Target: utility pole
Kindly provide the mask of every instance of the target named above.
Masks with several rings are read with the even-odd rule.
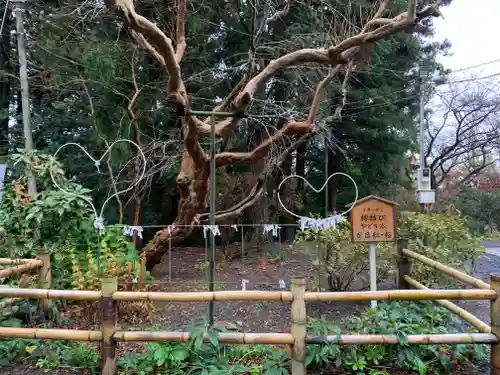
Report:
[[[420,81],[420,90],[419,97],[420,101],[419,110],[419,123],[420,133],[419,131],[420,139],[420,168],[421,172],[426,166],[425,154],[425,133],[424,135],[425,129],[425,105],[424,101],[425,87],[425,81],[427,77],[427,72],[425,67],[421,67],[419,71]]]
[[[420,109],[419,118],[420,140],[420,162],[418,174],[418,182],[417,197],[420,204],[422,213],[426,211],[426,206],[431,205],[435,203],[435,192],[432,188],[432,173],[427,166],[426,162],[425,139],[425,123],[424,98],[428,75],[428,70],[422,66],[419,71],[420,83]]]
[[[16,29],[17,33],[18,51],[20,71],[20,81],[22,105],[23,128],[25,140],[25,151],[33,151],[34,147],[30,117],[30,107],[29,92],[27,68],[27,61],[25,45],[25,32],[23,20],[23,16],[25,11],[25,0],[11,0],[15,5]],[[37,189],[35,180],[30,170],[28,170],[28,194],[32,199],[37,193]]]

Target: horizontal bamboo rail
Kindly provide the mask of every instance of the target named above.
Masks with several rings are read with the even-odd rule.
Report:
[[[100,341],[102,337],[102,331],[57,329],[17,328],[3,327],[0,331],[0,338],[36,339],[55,340],[90,341]],[[462,334],[445,334],[411,335],[407,336],[408,343],[421,345],[434,344],[467,344],[482,343],[489,344],[498,342],[496,335],[484,333],[472,334],[460,333]],[[291,345],[294,341],[292,334],[286,333],[219,333],[218,338],[219,342],[227,344],[258,344]],[[341,345],[386,344],[398,345],[399,341],[397,337],[392,335],[351,335],[334,335],[322,337],[308,337],[305,341],[309,344],[316,344],[337,343]],[[112,336],[116,341],[123,342],[189,342],[190,332],[153,332],[131,331],[118,331]]]
[[[441,271],[447,275],[479,289],[490,289],[490,284],[486,283],[479,279],[475,278],[455,269],[433,260],[425,256],[403,248],[402,252],[404,255],[421,262],[429,266]]]
[[[466,310],[447,300],[436,300],[437,303],[456,314],[458,316],[472,325],[484,333],[491,333],[491,327],[487,324]],[[415,288],[425,290],[430,290],[426,286],[420,283],[407,275],[405,275],[404,278],[407,283]]]
[[[115,292],[112,296],[114,300],[123,301],[151,301],[174,302],[190,302],[219,301],[276,301],[291,302],[293,297],[291,292],[255,291],[218,291],[214,292]]]
[[[457,344],[492,344],[500,342],[495,334],[481,333],[458,333],[456,334],[440,334],[418,335],[407,335],[408,344],[417,345],[423,345],[446,344],[450,345]],[[337,343],[343,345],[386,344],[397,345],[400,343],[397,336],[389,335],[339,335],[331,335],[331,336],[312,338],[307,340],[307,344]]]
[[[463,333],[459,334],[440,334],[418,335],[408,335],[408,344],[462,344],[485,343],[498,343],[496,335],[483,333],[479,334],[472,334]],[[290,345],[294,343],[294,339],[292,334],[284,333],[220,333],[218,336],[219,342],[230,344],[255,344]],[[343,345],[382,344],[391,344],[395,345],[399,344],[398,337],[391,335],[351,335],[336,335],[321,337],[309,337],[305,339],[308,344],[316,344],[337,343]],[[114,336],[114,340],[125,342],[189,342],[190,332],[154,332],[132,331],[117,331]],[[209,340],[206,336],[204,340]]]
[[[408,335],[408,344],[461,344],[484,343],[498,343],[497,336],[490,334],[464,334],[440,334],[418,335]],[[229,344],[255,344],[290,345],[294,343],[294,339],[292,334],[284,333],[219,333],[218,338],[219,342]],[[338,343],[342,345],[383,344],[399,344],[397,337],[392,335],[351,335],[336,335],[321,337],[309,337],[305,339],[308,344],[315,344]],[[132,331],[117,331],[114,336],[115,341],[130,342],[188,342],[190,337],[190,332],[154,332]],[[208,340],[207,335],[204,340]]]
[[[23,299],[21,298],[10,298],[0,302],[0,310],[4,309],[9,306],[13,305],[19,302],[23,301]],[[29,284],[29,278],[27,274],[23,274],[19,282],[19,288],[26,288]],[[1,285],[1,287],[9,288],[9,286],[7,285]]]
[[[435,300],[444,299],[467,300],[491,300],[497,298],[497,294],[494,290],[476,289],[470,289],[466,290],[399,290],[377,291],[353,292],[309,292],[305,293],[305,299],[307,302],[322,301],[344,301],[344,302],[380,300]]]
[[[59,340],[88,341],[100,341],[102,338],[102,331],[79,330],[59,329],[49,329],[27,328],[21,328],[1,327],[0,332],[0,338],[36,339]]]
[[[0,258],[0,265],[16,265],[28,263],[33,261],[37,259],[18,259],[4,258]]]
[[[43,261],[39,260],[31,260],[31,261],[12,267],[0,270],[0,277],[9,277],[9,276],[29,271],[36,268],[43,266]]]
[[[290,345],[294,343],[294,339],[291,333],[218,333],[218,342],[230,344],[269,344],[276,345],[281,344],[286,345]],[[114,335],[114,339],[117,341],[130,342],[187,342],[190,338],[190,332],[162,332],[126,331],[117,331]],[[207,335],[204,340],[208,340]]]
[[[65,290],[43,289],[8,288],[0,288],[0,297],[16,297],[26,299],[47,299],[70,300],[75,300],[97,301],[101,299],[101,292],[97,291],[79,291]]]
[[[497,299],[497,293],[492,290],[478,289],[469,289],[467,290],[399,290],[377,291],[351,292],[305,292],[305,301],[309,302],[328,301],[359,301],[382,300],[428,300],[447,299],[466,300]],[[294,299],[290,292],[242,291],[219,291],[217,292],[202,292],[198,293],[186,292],[114,292],[112,298],[119,301],[139,301],[188,302],[201,302],[213,300],[218,301],[277,301],[290,302]],[[96,301],[101,299],[101,291],[79,291],[44,289],[0,288],[0,297],[11,297],[40,299],[81,300]]]

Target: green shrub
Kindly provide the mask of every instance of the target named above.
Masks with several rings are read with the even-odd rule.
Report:
[[[10,257],[31,258],[35,256],[38,248],[43,247],[52,251],[52,271],[54,287],[60,289],[72,288],[77,289],[95,289],[100,287],[100,277],[106,273],[120,276],[138,276],[140,262],[139,255],[130,237],[125,236],[120,226],[108,226],[100,239],[93,225],[93,213],[88,204],[84,199],[63,192],[55,186],[50,176],[50,166],[59,185],[90,200],[90,191],[66,179],[62,168],[51,156],[35,151],[10,155],[12,164],[19,167],[20,173],[7,184],[0,205],[0,257]],[[37,180],[38,194],[33,200],[27,193],[27,177],[25,172],[29,168]]]
[[[398,237],[408,240],[408,248],[432,259],[471,274],[473,269],[474,261],[485,252],[481,244],[481,239],[469,230],[467,223],[467,219],[456,212],[445,213],[428,213],[402,212],[398,219]],[[336,291],[344,291],[351,287],[354,282],[362,280],[358,285],[358,289],[362,289],[368,286],[368,280],[362,279],[366,275],[369,268],[368,246],[364,244],[352,244],[349,223],[345,222],[336,227],[324,230],[307,229],[298,231],[295,240],[297,248],[317,258],[313,263],[316,270],[316,276],[312,279],[313,289],[325,285],[319,280],[318,275],[329,275],[329,289]],[[396,249],[393,243],[384,244],[380,243],[376,247],[377,261],[377,275],[379,280],[384,280],[396,271],[395,257]],[[448,278],[443,280],[442,273],[418,262],[412,262],[411,276],[426,283],[430,287],[438,283],[448,287],[457,287],[457,281]],[[424,237],[427,241],[427,246],[424,246]]]
[[[365,244],[352,244],[349,223],[344,222],[335,228],[331,228],[324,230],[306,229],[298,231],[296,237],[295,241],[298,247],[307,253],[318,258],[313,264],[316,269],[316,274],[329,275],[328,279],[330,289],[334,291],[345,291],[369,269],[369,261],[368,246]],[[376,250],[377,258],[377,275],[380,280],[386,279],[391,273],[395,272],[394,257],[395,252],[393,244],[377,244]],[[316,277],[313,281],[313,287],[318,288],[320,284],[320,280]],[[366,279],[361,288],[368,287],[369,283]]]
[[[490,232],[494,232],[500,228],[500,189],[490,190],[483,190],[462,186],[456,195],[448,199],[447,202],[455,207],[467,218],[469,227],[474,231],[479,233]]]
[[[463,324],[454,315],[430,302],[417,303],[411,302],[385,302],[379,304],[376,311],[368,311],[357,317],[347,319],[342,326],[344,333],[348,332],[354,334],[379,334],[394,335],[398,337],[400,345],[369,345],[341,346],[334,343],[330,345],[309,345],[306,362],[312,366],[324,366],[328,364],[350,371],[356,374],[364,374],[371,370],[370,375],[376,369],[380,370],[385,367],[414,371],[422,375],[433,373],[448,373],[452,371],[452,364],[456,361],[460,363],[467,361],[478,361],[483,359],[486,351],[486,345],[408,345],[407,335],[463,332]],[[331,325],[324,319],[310,321],[308,328],[310,334],[322,336],[336,334],[340,334],[341,329],[335,325]],[[386,371],[379,374],[387,374]]]
[[[474,261],[484,253],[484,248],[481,244],[481,238],[477,237],[469,230],[466,218],[458,214],[426,213],[405,212],[401,214],[398,221],[399,237],[408,240],[408,248],[437,261],[470,274],[473,270]],[[420,281],[425,281],[426,285],[430,287],[437,284],[453,287],[458,285],[455,280],[448,278],[443,280],[443,273],[417,262],[412,262],[411,276]],[[426,238],[428,246],[424,246],[424,238]]]

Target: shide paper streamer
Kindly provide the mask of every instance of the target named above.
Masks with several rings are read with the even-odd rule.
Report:
[[[105,220],[103,217],[103,213],[106,206],[110,200],[135,188],[141,181],[144,177],[146,170],[146,159],[142,150],[138,144],[128,139],[120,139],[113,142],[106,150],[99,159],[94,158],[84,147],[77,143],[71,142],[65,144],[58,148],[54,154],[50,166],[49,171],[52,181],[57,188],[65,194],[77,197],[87,202],[93,210],[94,216],[94,228],[102,235],[105,229]],[[59,185],[56,180],[53,169],[54,162],[62,149],[71,146],[77,147],[86,154],[93,163],[99,173],[101,164],[116,144],[124,142],[129,143],[136,147],[143,162],[143,167],[140,176],[135,183],[131,184],[128,188],[116,192],[110,195],[104,202],[99,211],[95,207],[91,199],[73,192],[66,190]],[[126,228],[133,228],[132,234],[136,231],[138,235],[142,237],[142,228],[137,226],[129,226]],[[115,183],[114,177],[112,174],[111,177]],[[124,229],[124,235],[126,230]]]
[[[271,232],[273,236],[274,237],[278,237],[278,232],[281,228],[279,225],[275,224],[265,224],[263,229],[263,233],[261,234],[265,234]]]
[[[204,237],[206,240],[207,236],[208,235],[206,235],[208,231],[213,232],[211,233],[215,236],[220,236],[221,234],[220,230],[218,225],[204,225],[203,228]]]
[[[123,228],[123,235],[128,236],[134,236],[135,234],[141,239],[144,237],[142,236],[143,228],[140,226],[131,226],[125,225]]]
[[[322,230],[330,228],[335,228],[338,224],[344,220],[346,215],[351,211],[355,204],[352,204],[347,211],[327,218],[317,219],[299,215],[286,208],[281,199],[280,195],[282,186],[288,179],[295,178],[303,180],[306,186],[311,188],[314,192],[319,193],[326,187],[330,179],[336,176],[343,176],[348,178],[353,183],[355,191],[355,197],[354,202],[358,201],[359,191],[357,185],[353,178],[347,174],[341,172],[337,172],[329,176],[321,188],[317,189],[310,184],[304,177],[297,175],[290,175],[283,179],[279,185],[277,191],[277,199],[282,208],[289,214],[299,219],[300,229],[311,229]]]

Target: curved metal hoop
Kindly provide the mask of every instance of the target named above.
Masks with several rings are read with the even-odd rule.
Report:
[[[99,159],[95,159],[84,147],[77,143],[69,142],[59,147],[53,155],[53,159],[50,165],[49,171],[52,181],[57,188],[66,194],[74,196],[86,201],[90,205],[93,210],[96,220],[102,219],[103,212],[106,205],[111,199],[116,197],[131,190],[139,184],[144,177],[146,170],[146,158],[142,150],[138,144],[128,139],[120,139],[113,142],[106,150]],[[53,172],[53,164],[59,152],[64,148],[68,146],[75,146],[81,149],[93,162],[98,170],[101,163],[114,146],[120,142],[128,142],[136,147],[143,161],[143,168],[139,179],[127,188],[112,194],[106,199],[101,207],[99,214],[91,199],[81,195],[70,192],[61,187],[56,181]]]
[[[322,188],[317,189],[313,186],[303,177],[299,175],[291,175],[284,178],[279,185],[277,189],[277,198],[279,203],[284,210],[289,214],[297,218],[301,219],[305,218],[315,220],[315,219],[299,215],[293,212],[286,208],[281,199],[280,195],[280,191],[282,186],[287,180],[292,178],[296,178],[300,179],[304,181],[307,187],[311,188],[314,192],[319,193],[326,187],[330,179],[335,176],[342,176],[346,177],[353,183],[355,190],[355,197],[354,202],[358,201],[359,191],[357,185],[353,178],[349,175],[345,173],[341,172],[336,172],[329,176],[321,187]],[[349,207],[348,210],[337,215],[338,216],[344,216],[350,212],[353,208],[354,204]]]

